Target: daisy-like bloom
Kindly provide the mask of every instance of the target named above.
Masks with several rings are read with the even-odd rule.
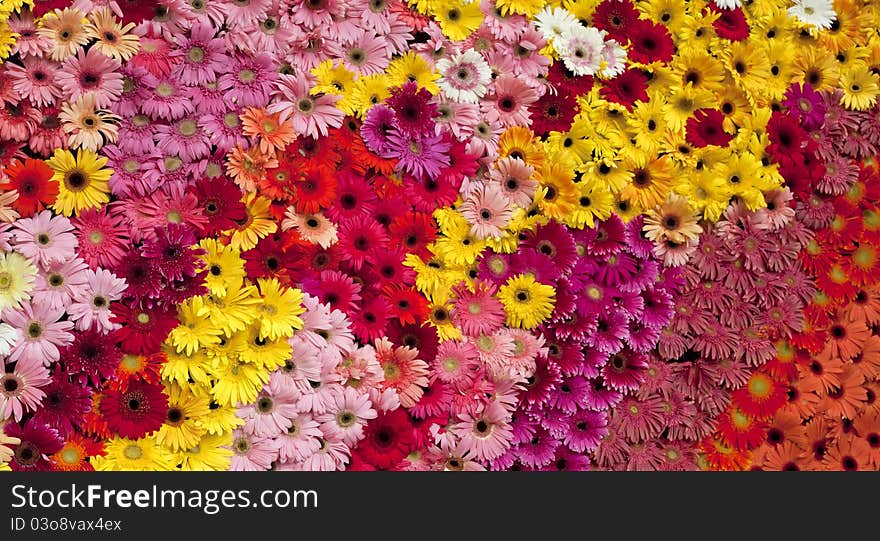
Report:
[[[75,9],[67,8],[62,10],[57,9],[44,15],[41,19],[41,25],[38,30],[39,35],[52,41],[49,53],[52,60],[59,61],[64,60],[73,55],[90,41],[85,29],[84,24],[85,20],[82,13]]]
[[[537,282],[532,274],[518,274],[509,278],[499,289],[498,297],[504,306],[507,316],[507,324],[511,326],[526,329],[532,329],[536,327],[551,315],[555,302],[555,289],[551,286]]]
[[[826,111],[826,107],[820,94],[814,90],[809,83],[804,82],[800,84],[793,84],[786,93],[785,98],[782,102],[790,111],[800,118],[801,124],[806,130],[814,130],[819,128],[823,123]]]
[[[35,296],[39,295],[41,302],[46,302],[54,307],[67,306],[70,302],[75,291],[85,285],[85,271],[88,267],[81,258],[73,258],[62,262],[56,262],[49,265],[38,274],[35,287],[33,292]]]
[[[496,161],[490,173],[490,180],[500,185],[511,204],[526,208],[530,206],[538,183],[532,176],[535,169],[522,160],[511,156],[507,156]]]
[[[790,16],[797,19],[804,24],[811,25],[820,30],[828,30],[837,19],[837,15],[832,0],[794,0],[793,4],[787,11]]]
[[[487,121],[491,123],[496,123],[504,127],[520,126],[529,125],[529,107],[540,98],[536,91],[519,78],[511,74],[505,74],[495,79],[492,94],[482,100],[481,107]]]
[[[24,218],[17,221],[13,230],[14,246],[16,250],[38,265],[45,268],[52,262],[64,262],[74,257],[77,244],[77,240],[71,222],[63,216],[53,216],[50,211],[45,210],[29,218]]]
[[[281,223],[282,230],[287,230],[291,228],[296,228],[303,240],[327,248],[338,242],[337,228],[335,224],[327,218],[320,212],[312,214],[297,214],[295,207],[291,206],[285,212],[285,218]]]
[[[505,314],[503,305],[494,295],[496,288],[493,284],[483,281],[479,281],[474,284],[473,292],[466,287],[458,287],[454,289],[457,297],[450,314],[453,321],[457,327],[461,329],[464,334],[471,336],[478,336],[482,334],[490,334],[499,329],[504,322]]]
[[[100,403],[100,410],[112,432],[126,438],[141,438],[153,431],[161,428],[168,409],[168,396],[164,394],[162,386],[138,381],[129,381],[126,391],[108,390],[103,394]]]
[[[48,385],[52,381],[48,371],[41,363],[17,363],[12,371],[0,374],[0,420],[14,419],[18,423],[26,413],[36,411],[46,395],[42,388]]]
[[[9,466],[15,471],[47,471],[51,469],[51,464],[48,457],[60,450],[63,445],[62,439],[56,430],[31,419],[22,426],[16,423],[8,424],[2,428],[8,438],[20,440],[14,450],[14,454]]]
[[[878,95],[880,95],[880,78],[863,63],[855,63],[841,75],[840,86],[844,93],[839,102],[849,109],[861,111],[871,109],[876,104]]]
[[[485,239],[491,237],[499,237],[503,235],[502,229],[507,226],[510,221],[512,213],[510,202],[499,184],[491,183],[482,185],[473,191],[460,208],[461,215],[471,224],[470,233],[479,239]]]
[[[165,447],[161,446],[152,438],[131,439],[115,435],[105,443],[105,455],[93,457],[91,461],[96,471],[167,471],[172,469],[171,457],[169,452]]]
[[[427,363],[417,358],[419,351],[415,349],[405,346],[394,347],[392,343],[386,338],[382,337],[374,343],[376,352],[376,358],[384,372],[383,388],[391,388],[396,389],[399,396],[401,405],[405,407],[410,407],[416,403],[422,395],[424,387],[428,385],[428,377]]]
[[[561,57],[566,68],[577,75],[594,75],[602,68],[603,52],[605,47],[604,36],[605,32],[592,27],[585,27],[579,24],[569,28],[553,39],[553,46]]]
[[[574,15],[568,10],[558,7],[551,7],[547,6],[538,13],[534,18],[534,23],[539,32],[543,35],[546,40],[552,44],[556,38],[560,38],[563,34],[577,32],[581,24]]]
[[[73,322],[64,320],[59,321],[65,312],[65,307],[53,308],[46,304],[25,302],[18,311],[7,308],[3,312],[3,319],[10,325],[16,329],[16,340],[7,358],[7,362],[18,361],[46,366],[60,359],[59,346],[64,346],[73,342],[73,335],[68,331],[73,328]]]
[[[694,241],[703,232],[693,212],[690,208],[686,199],[674,193],[670,193],[665,201],[661,206],[651,210],[646,215],[644,221],[644,228],[645,236],[655,242],[662,242],[668,239],[677,243],[686,243]]]
[[[377,418],[377,412],[372,406],[369,395],[362,394],[352,387],[346,387],[334,395],[333,400],[327,412],[318,416],[314,419],[321,424],[321,431],[335,438],[341,439],[347,445],[352,447],[364,437],[364,428],[370,420]]]
[[[436,62],[436,69],[441,75],[438,83],[444,95],[453,101],[467,103],[477,103],[486,94],[491,78],[491,69],[482,56],[476,50],[469,49],[449,57],[445,57]]]
[[[86,285],[74,292],[73,302],[67,309],[70,319],[76,322],[77,329],[84,330],[92,328],[94,323],[97,329],[105,333],[118,327],[118,325],[111,322],[110,302],[119,300],[126,287],[126,281],[103,269],[93,270],[89,268],[86,272]]]
[[[296,138],[293,124],[281,118],[280,113],[270,113],[263,109],[254,107],[248,107],[241,113],[242,129],[243,133],[249,137],[258,139],[258,149],[265,155],[274,156],[277,150],[282,150]]]
[[[389,134],[387,151],[382,155],[387,158],[395,158],[399,161],[395,166],[395,170],[409,173],[417,180],[422,181],[439,176],[442,168],[449,165],[449,158],[448,151],[451,145],[445,142],[442,135],[429,135],[422,137],[405,136],[394,129]]]
[[[272,437],[285,432],[291,427],[292,419],[298,412],[298,400],[301,394],[293,387],[278,384],[280,380],[276,378],[271,380],[252,403],[238,409],[237,415],[245,421],[242,430],[246,433],[261,437]]]
[[[26,258],[16,252],[0,252],[0,311],[10,308],[18,308],[22,302],[29,300],[37,272],[37,268]]]
[[[76,57],[72,57],[65,61],[56,76],[56,80],[69,100],[75,100],[85,95],[93,97],[95,105],[100,108],[108,108],[123,93],[123,74],[115,72],[120,66],[119,61],[110,58],[99,52],[94,47],[87,52],[79,51]]]
[[[96,208],[109,201],[109,188],[108,181],[113,171],[103,168],[107,161],[107,157],[100,157],[92,151],[79,149],[75,157],[71,152],[59,148],[55,150],[54,156],[45,162],[54,171],[53,180],[57,182],[59,187],[59,194],[51,208],[65,216],[77,213],[89,208]]]
[[[95,152],[106,143],[116,143],[118,134],[116,123],[121,119],[112,113],[97,110],[93,95],[85,94],[72,102],[65,102],[59,115],[64,131],[69,134],[68,145],[72,148],[79,148]]]
[[[262,297],[261,302],[256,309],[259,314],[261,339],[275,340],[291,337],[295,329],[301,329],[304,321],[298,316],[305,312],[303,305],[303,294],[299,289],[291,288],[285,288],[275,279],[262,279],[258,279],[259,290]]]
[[[12,448],[18,445],[21,441],[19,438],[6,435],[3,430],[2,426],[0,426],[0,464],[6,464],[15,456]]]
[[[461,439],[461,445],[476,458],[482,460],[490,460],[498,457],[508,449],[513,439],[513,434],[509,422],[509,414],[500,403],[493,401],[478,415],[467,413],[460,414],[458,420],[448,428],[453,434]]]
[[[341,126],[344,114],[334,105],[341,96],[327,94],[312,95],[310,91],[312,86],[310,78],[304,73],[298,76],[290,75],[280,75],[275,94],[275,101],[268,106],[266,110],[270,113],[279,113],[280,122],[291,121],[296,132],[315,138],[328,135],[328,129]]]
[[[125,254],[129,233],[128,227],[124,224],[125,216],[105,209],[101,210],[88,209],[82,212],[72,220],[78,240],[77,253],[91,268],[102,267],[113,267],[121,261]]]
[[[87,23],[84,28],[88,37],[96,40],[92,47],[109,57],[121,61],[127,61],[139,51],[139,39],[137,35],[130,33],[136,24],[132,22],[123,25],[119,23],[109,7],[105,6],[89,13]]]
[[[13,209],[17,211],[19,215],[26,218],[31,216],[36,212],[53,203],[58,193],[58,185],[52,178],[54,173],[43,161],[30,158],[22,160],[14,160],[7,164],[4,171],[6,177],[0,184],[0,189],[16,192],[18,196],[13,203]]]
[[[183,35],[174,36],[178,46],[169,56],[180,60],[172,70],[172,75],[180,77],[183,83],[189,86],[202,85],[216,79],[217,74],[222,72],[226,61],[224,39],[215,36],[215,28],[206,21],[198,21],[189,28],[189,36]]]
[[[13,87],[20,96],[29,100],[34,106],[41,107],[51,105],[55,103],[57,99],[61,97],[61,90],[56,81],[56,65],[40,57],[26,57],[23,61],[24,65],[20,66],[11,63],[6,65],[9,76],[13,82]]]

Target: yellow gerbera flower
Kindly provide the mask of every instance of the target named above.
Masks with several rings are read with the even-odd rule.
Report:
[[[0,252],[0,311],[8,307],[17,308],[22,301],[30,300],[30,292],[34,285],[37,268],[26,258],[16,252]]]
[[[291,337],[294,331],[303,327],[303,320],[298,316],[306,311],[303,305],[303,293],[299,289],[283,287],[276,278],[266,279],[260,278],[258,282],[261,299],[257,309],[260,327],[260,339],[277,340]]]
[[[65,216],[70,216],[86,209],[97,208],[109,201],[109,179],[114,171],[104,168],[109,158],[99,156],[94,152],[87,150],[78,150],[76,157],[68,150],[56,149],[53,156],[46,161],[47,165],[54,171],[53,180],[57,181],[59,186],[59,193],[51,208]]]
[[[507,316],[506,321],[509,326],[527,329],[533,329],[548,318],[552,313],[555,303],[555,289],[551,286],[537,282],[532,274],[519,274],[509,278],[504,285],[500,287],[497,296],[504,306]]]

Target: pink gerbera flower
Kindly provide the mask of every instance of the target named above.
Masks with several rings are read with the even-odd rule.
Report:
[[[26,413],[34,411],[39,407],[46,393],[40,388],[52,383],[48,369],[39,363],[24,363],[20,362],[15,365],[13,371],[0,374],[0,421],[11,419],[18,423]]]
[[[124,258],[128,237],[128,227],[124,226],[125,216],[109,211],[105,208],[100,210],[94,209],[89,209],[80,213],[72,222],[75,226],[78,240],[78,253],[92,270],[98,267],[114,267]]]
[[[293,463],[305,461],[319,450],[322,445],[321,438],[323,434],[319,427],[319,423],[313,419],[309,413],[300,413],[291,419],[291,425],[286,432],[277,436],[273,440],[278,449],[280,462],[285,463]]]
[[[330,42],[328,46],[328,52],[334,57],[339,58],[346,68],[360,75],[368,75],[382,73],[388,65],[391,57],[391,52],[383,38],[360,28],[349,40]]]
[[[476,281],[473,287],[473,291],[466,287],[456,287],[454,291],[457,297],[450,312],[451,317],[456,326],[461,329],[464,334],[470,336],[478,336],[482,334],[490,334],[499,329],[503,324],[506,316],[503,305],[494,295],[498,287],[489,282]]]
[[[433,179],[439,176],[442,168],[449,165],[448,151],[451,145],[444,141],[443,135],[429,135],[422,137],[405,136],[395,129],[388,134],[388,150],[383,157],[399,159],[394,169],[411,174],[416,180]]]
[[[479,460],[491,460],[503,454],[510,446],[512,438],[512,432],[509,422],[509,414],[498,402],[490,402],[480,414],[474,415],[467,413],[460,414],[457,422],[449,426],[449,431],[459,438],[464,450],[471,453]]]
[[[538,182],[531,177],[535,169],[518,158],[508,156],[496,161],[490,173],[490,180],[500,186],[512,205],[528,208],[531,204]]]
[[[159,80],[149,97],[141,105],[143,112],[153,119],[175,120],[193,112],[193,106],[185,92],[185,88],[179,80],[170,77]]]
[[[82,259],[74,258],[64,262],[54,262],[47,266],[45,270],[41,270],[36,278],[35,286],[31,294],[41,302],[46,303],[54,308],[65,307],[71,302],[73,295],[77,290],[85,285],[87,281],[85,272],[88,267]]]
[[[270,469],[272,462],[278,457],[278,450],[272,439],[247,434],[243,429],[236,429],[233,434],[232,449],[233,453],[230,471],[262,471]]]
[[[62,216],[53,216],[50,211],[45,210],[30,218],[20,219],[15,222],[13,234],[15,240],[14,249],[40,266],[45,267],[53,262],[63,262],[75,256],[78,241],[73,232],[73,227],[70,220]]]
[[[224,70],[227,59],[225,55],[226,47],[223,38],[215,38],[215,27],[208,22],[196,20],[189,30],[189,36],[181,35],[174,36],[174,40],[178,46],[169,56],[182,60],[171,70],[171,75],[177,77],[187,86],[200,85],[216,79],[217,74]]]
[[[370,402],[369,395],[360,393],[356,389],[346,386],[344,390],[335,395],[328,411],[315,419],[321,423],[321,431],[341,440],[351,447],[364,437],[363,430],[369,420],[377,417],[377,413]]]
[[[521,126],[527,126],[531,124],[529,106],[538,100],[539,96],[535,90],[517,77],[511,74],[505,74],[495,80],[493,93],[481,102],[481,108],[487,122],[496,123],[504,127]]]
[[[242,429],[245,433],[252,434],[258,437],[274,437],[287,431],[291,425],[291,420],[298,413],[297,402],[300,394],[289,387],[275,384],[271,382],[265,386],[254,402],[238,409],[237,416],[244,419],[245,423]]]
[[[94,48],[90,48],[86,53],[81,48],[75,57],[71,56],[63,63],[61,69],[56,76],[56,80],[70,101],[76,101],[80,96],[90,94],[94,97],[96,108],[108,108],[123,93],[123,74],[115,72],[120,68],[120,62],[104,55]]]
[[[328,129],[341,126],[344,115],[335,105],[341,96],[319,94],[314,96],[310,93],[313,83],[309,76],[303,72],[298,75],[281,75],[274,94],[275,101],[267,106],[266,110],[270,113],[280,113],[280,122],[284,122],[290,119],[296,132],[315,138],[328,135]]]
[[[41,57],[25,57],[23,61],[24,67],[13,63],[6,64],[8,73],[13,82],[13,87],[23,98],[27,99],[35,106],[41,107],[54,104],[61,95],[61,89],[56,82],[57,66]]]
[[[422,387],[428,386],[428,367],[425,362],[417,358],[419,354],[419,350],[404,346],[395,347],[387,338],[383,337],[375,342],[376,358],[384,372],[383,388],[391,388],[396,389],[399,396],[401,405],[405,407],[412,407],[419,399],[423,393]]]
[[[265,53],[259,53],[253,56],[242,54],[235,56],[224,69],[225,73],[218,78],[218,89],[225,92],[228,99],[233,101],[238,105],[244,107],[260,107],[267,103],[274,83],[278,76],[273,66],[273,61],[271,56]]]
[[[120,299],[122,293],[126,288],[126,281],[110,272],[100,268],[96,271],[89,268],[86,272],[86,286],[74,292],[73,304],[66,308],[70,319],[76,322],[77,329],[82,330],[90,329],[94,323],[101,332],[106,333],[119,327],[119,324],[111,322],[112,313],[109,308],[111,302]]]
[[[208,133],[202,127],[197,118],[185,116],[171,124],[157,126],[155,134],[158,149],[170,155],[179,157],[183,160],[189,162],[196,161],[211,154],[211,146]]]
[[[461,342],[453,340],[449,340],[444,342],[439,346],[435,357],[431,364],[431,379],[454,384],[465,385],[472,381],[480,369],[476,347],[471,342]]]
[[[503,228],[507,226],[512,216],[512,209],[509,200],[500,186],[493,183],[478,186],[468,197],[460,208],[461,215],[471,224],[471,234],[480,239],[485,239],[490,237],[497,238],[503,236]]]
[[[31,363],[46,366],[60,359],[59,346],[69,345],[73,340],[73,335],[68,331],[73,328],[73,322],[65,320],[59,321],[65,312],[65,307],[54,308],[45,303],[38,302],[34,303],[26,302],[17,310],[5,309],[2,314],[3,320],[16,329],[16,340],[7,358],[7,362]]]

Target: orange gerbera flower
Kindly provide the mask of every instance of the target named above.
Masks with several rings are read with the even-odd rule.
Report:
[[[850,365],[847,365],[840,377],[841,382],[839,386],[828,391],[819,406],[819,410],[831,417],[853,419],[862,404],[867,398],[867,392],[862,386],[864,379],[861,373]]]
[[[12,208],[25,218],[33,216],[36,212],[53,204],[59,192],[58,182],[51,179],[55,173],[44,161],[31,158],[27,158],[23,161],[15,160],[4,169],[9,179],[0,184],[0,189],[6,191],[17,190],[18,198],[12,204]]]
[[[785,403],[787,398],[785,386],[774,380],[766,374],[761,372],[754,372],[744,386],[732,392],[732,400],[738,410],[753,418],[767,419],[773,416]]]
[[[867,442],[871,450],[870,454],[873,466],[880,469],[880,414],[874,411],[869,412],[864,412],[855,418],[853,423],[857,436]]]
[[[337,181],[331,171],[320,167],[316,167],[302,171],[294,183],[295,193],[294,205],[300,214],[310,214],[318,212],[330,206],[336,197]]]
[[[880,415],[880,400],[877,399],[880,394],[880,382],[872,381],[865,384],[865,386],[867,397],[865,403],[863,412],[874,412]]]
[[[781,410],[775,415],[773,420],[768,429],[766,437],[765,445],[779,445],[783,443],[792,443],[799,447],[805,446],[806,439],[800,415],[788,410]]]
[[[257,181],[260,194],[274,200],[287,202],[293,200],[295,192],[293,185],[295,180],[299,175],[298,170],[291,162],[281,159],[277,168],[267,170],[264,176]]]
[[[92,397],[92,403],[90,411],[84,416],[84,420],[81,426],[83,432],[87,435],[93,436],[99,439],[105,440],[110,438],[110,432],[104,417],[101,413],[99,407],[101,401],[104,396],[100,393],[95,393]]]
[[[848,321],[843,318],[837,318],[832,323],[828,330],[828,341],[826,344],[826,348],[831,356],[836,356],[846,361],[851,359],[860,352],[866,340],[871,333],[863,321]]]
[[[802,450],[791,442],[786,442],[770,448],[763,454],[762,469],[769,471],[797,471],[804,470],[807,465],[802,455]]]
[[[262,153],[273,157],[277,151],[283,149],[297,137],[291,121],[280,121],[280,113],[271,114],[261,108],[247,107],[241,115],[243,133],[248,136],[259,140],[259,148]]]
[[[700,442],[699,448],[703,455],[703,459],[708,467],[708,469],[726,471],[742,471],[748,468],[751,462],[751,453],[747,450],[743,450],[737,449],[727,444],[723,440],[713,437],[707,438]]]
[[[805,426],[805,441],[804,450],[802,456],[817,461],[822,461],[827,451],[830,441],[828,424],[822,417],[815,417]]]
[[[267,169],[278,168],[278,162],[275,157],[262,153],[258,147],[254,146],[246,150],[239,147],[233,148],[227,155],[226,173],[233,178],[237,185],[245,191],[251,192],[256,190],[257,184],[266,174]]]
[[[780,339],[775,344],[776,356],[770,359],[764,367],[764,371],[772,377],[780,381],[788,382],[795,379],[798,373],[797,368],[797,362],[799,354],[790,341],[785,339]]]
[[[880,337],[870,334],[866,340],[860,352],[855,355],[851,360],[855,369],[860,372],[866,380],[872,380],[880,376]]]
[[[368,149],[360,137],[353,139],[351,147],[347,149],[350,154],[351,160],[355,170],[359,172],[364,173],[371,169],[385,176],[389,176],[393,174],[397,160],[383,158],[377,155]]]
[[[858,290],[857,286],[852,283],[852,278],[843,266],[839,263],[835,263],[825,272],[817,275],[816,283],[820,290],[833,300],[841,301],[853,299]]]
[[[862,321],[868,326],[880,324],[880,288],[875,286],[860,289],[856,294],[853,300],[844,308],[843,313],[846,318],[852,321]]]
[[[810,389],[814,389],[819,390],[823,394],[832,388],[839,387],[840,383],[839,377],[843,370],[843,363],[839,358],[831,356],[829,348],[826,348],[823,352],[813,357],[808,365],[799,368],[801,372],[801,384]]]
[[[867,471],[872,469],[873,463],[871,459],[871,449],[866,441],[853,435],[852,437],[840,438],[832,445],[828,449],[823,461],[828,471]]]
[[[821,400],[817,392],[815,384],[811,385],[802,381],[800,381],[789,386],[787,392],[788,402],[782,411],[786,412],[790,412],[803,418],[810,418],[817,410],[818,405]]]
[[[93,471],[94,469],[88,461],[89,457],[104,454],[103,447],[103,443],[97,442],[76,433],[72,433],[66,440],[62,449],[54,454],[50,458],[56,470],[61,471]]]

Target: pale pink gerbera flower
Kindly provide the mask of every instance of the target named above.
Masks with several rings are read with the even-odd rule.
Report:
[[[39,388],[48,385],[51,381],[48,369],[38,363],[17,363],[12,373],[0,373],[0,422],[12,418],[18,423],[27,412],[35,411],[40,405],[46,394]]]
[[[355,33],[351,40],[328,42],[328,50],[332,57],[338,58],[347,69],[355,72],[361,76],[382,73],[390,62],[391,54],[383,38],[361,29]]]
[[[485,365],[486,369],[493,377],[497,377],[503,374],[513,354],[514,344],[512,337],[502,329],[490,334],[483,334],[469,340],[476,346],[480,361]]]
[[[369,395],[360,393],[352,387],[345,387],[342,391],[334,396],[334,400],[327,412],[319,416],[315,419],[321,423],[321,430],[337,439],[341,439],[350,448],[363,438],[363,430],[368,420],[376,418],[377,414],[376,410],[372,408]]]
[[[507,226],[510,221],[512,213],[510,202],[498,184],[491,183],[478,186],[462,205],[460,209],[461,215],[471,224],[470,233],[479,239],[485,239],[491,237],[497,238],[503,235],[503,228]]]
[[[291,419],[291,423],[286,432],[276,436],[273,440],[279,452],[279,458],[282,463],[302,462],[318,451],[322,444],[320,440],[323,434],[319,428],[319,423],[313,419],[309,413],[300,413]]]
[[[450,312],[451,319],[455,324],[466,336],[478,336],[482,334],[490,334],[501,328],[505,320],[506,316],[503,305],[494,295],[497,289],[494,284],[484,281],[476,281],[473,286],[473,290],[465,286],[458,286],[453,289],[457,297]]]
[[[108,108],[122,94],[123,86],[123,74],[115,72],[120,68],[120,62],[106,56],[92,48],[85,54],[81,48],[75,57],[68,58],[62,65],[61,69],[57,74],[57,81],[69,100],[73,101],[85,94],[90,94],[94,96],[96,106],[100,108]]]
[[[297,214],[294,206],[290,206],[285,213],[285,218],[282,222],[282,229],[285,231],[295,227],[303,239],[307,242],[320,245],[324,248],[328,248],[332,245],[338,243],[337,229],[336,225],[321,213],[309,214]]]
[[[55,262],[50,264],[38,273],[32,295],[42,303],[46,303],[54,308],[65,307],[71,302],[74,292],[87,284],[87,276],[85,271],[89,268],[81,258],[74,258],[64,262]]]
[[[298,412],[297,402],[300,394],[289,387],[277,383],[273,385],[271,379],[269,384],[265,386],[254,402],[238,409],[237,416],[246,422],[242,428],[245,433],[253,434],[259,437],[274,437],[287,431],[291,425],[291,420]]]
[[[459,415],[459,421],[449,427],[449,431],[460,439],[460,442],[464,449],[480,460],[491,460],[502,455],[510,446],[513,435],[509,422],[510,414],[497,402],[490,402],[482,412],[475,415],[466,412]]]
[[[9,30],[19,35],[14,40],[12,51],[14,53],[19,53],[21,57],[41,57],[53,48],[52,38],[39,32],[33,14],[30,10],[24,10],[21,13],[17,12],[12,13],[8,20]]]
[[[333,309],[330,313],[330,328],[326,331],[327,335],[326,340],[328,344],[336,349],[343,355],[351,353],[357,349],[354,341],[354,337],[348,317],[345,313],[337,309]],[[373,352],[373,359],[375,360],[374,350]]]
[[[500,186],[505,194],[512,204],[525,208],[531,205],[538,182],[532,178],[535,169],[518,158],[508,156],[497,161],[490,173],[490,180]]]
[[[412,407],[421,397],[423,393],[423,387],[428,387],[428,367],[425,362],[417,358],[419,354],[418,350],[404,346],[395,347],[387,338],[383,337],[375,342],[376,357],[384,372],[384,380],[381,388],[395,388],[400,396],[401,405],[405,407]]]
[[[224,69],[226,60],[226,46],[222,38],[215,38],[215,29],[210,23],[197,20],[189,29],[189,36],[183,35],[178,35],[173,38],[179,47],[169,55],[180,60],[171,71],[171,75],[180,79],[184,84],[189,86],[206,83],[215,80],[217,75]]]
[[[54,262],[62,262],[74,257],[76,248],[78,243],[71,222],[63,216],[53,216],[50,211],[45,210],[30,218],[20,219],[15,222],[13,234],[15,241],[14,249],[41,267],[45,267]]]
[[[319,439],[320,447],[315,453],[308,457],[302,462],[289,463],[278,467],[278,470],[305,471],[335,471],[344,469],[346,463],[348,462],[351,455],[351,450],[341,439],[334,438],[323,432],[323,437]]]
[[[125,280],[104,269],[90,270],[86,271],[86,286],[74,291],[74,302],[67,309],[70,319],[76,322],[77,329],[82,330],[90,329],[95,324],[103,334],[120,327],[119,324],[111,323],[110,318],[112,314],[109,308],[111,302],[118,300],[127,286]]]
[[[528,126],[531,122],[529,108],[538,98],[537,92],[520,79],[510,74],[505,74],[495,80],[493,94],[481,101],[481,108],[487,121],[491,123],[497,123],[505,127],[520,125]]]
[[[439,380],[443,382],[463,386],[469,384],[480,371],[477,349],[472,343],[453,340],[448,340],[439,345],[435,358],[431,364],[431,381]]]
[[[334,95],[311,95],[310,90],[313,85],[307,74],[298,75],[281,75],[277,85],[277,90],[274,95],[275,101],[268,106],[266,110],[270,113],[279,113],[281,122],[291,119],[295,132],[315,138],[328,135],[328,128],[335,128],[341,126],[344,114],[334,105],[341,97]]]
[[[40,57],[25,57],[23,61],[24,67],[13,63],[6,63],[8,73],[13,82],[13,87],[22,97],[27,99],[36,106],[41,107],[53,104],[61,95],[61,89],[56,82],[57,65]]]
[[[269,469],[278,456],[278,450],[272,439],[260,437],[248,434],[241,429],[233,431],[233,441],[231,447],[233,453],[230,471],[264,471]]]
[[[229,0],[220,3],[221,8],[226,16],[227,22],[230,26],[251,25],[257,25],[266,17],[267,13],[273,4],[273,0]]]
[[[73,328],[73,323],[69,321],[58,321],[64,314],[64,307],[54,308],[42,303],[32,303],[23,303],[19,310],[5,309],[1,318],[16,329],[16,340],[7,358],[7,362],[13,362],[32,363],[47,366],[60,359],[59,346],[69,345],[73,340],[73,335],[67,331]]]

